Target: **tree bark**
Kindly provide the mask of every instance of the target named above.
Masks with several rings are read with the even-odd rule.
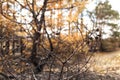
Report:
[[[37,59],[36,55],[37,57],[37,51],[38,45],[40,40],[39,40],[41,36],[41,32],[40,34],[41,30],[44,20],[45,13],[46,9],[47,3],[48,0],[44,0],[43,7],[42,8],[42,12],[41,10],[42,13],[40,18],[40,22],[37,18],[37,16],[35,12],[33,11],[32,15],[33,13],[33,18],[36,25],[37,29],[34,34],[33,37],[33,42],[31,54],[31,62],[32,62],[34,66],[38,66],[39,64],[39,59]]]

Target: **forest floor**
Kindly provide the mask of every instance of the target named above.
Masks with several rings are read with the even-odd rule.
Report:
[[[90,63],[87,64],[89,68],[88,71],[87,71],[78,75],[80,76],[76,79],[60,79],[63,80],[120,80],[120,49],[117,50],[113,52],[100,52],[94,53],[92,59],[91,57]],[[16,66],[14,66],[10,69],[13,70],[12,68],[15,68],[19,74],[20,69],[21,70],[23,69],[21,68],[26,68],[25,66],[27,65],[21,61],[20,63],[20,60],[22,58],[15,58],[15,60],[9,60],[9,58],[4,59],[6,60],[2,59],[4,60],[0,62],[3,62],[0,64],[3,65],[2,63],[6,63],[7,60],[5,59],[8,59],[8,63],[9,61],[12,66],[14,62],[15,63],[19,63],[20,64],[16,64]],[[17,80],[33,80],[31,74],[33,75],[32,70],[32,68],[30,67],[30,63],[27,68],[28,68],[25,74],[23,71],[24,74],[16,75],[17,77],[18,75]],[[35,75],[37,76],[37,79],[35,80],[48,80],[45,75],[49,73],[45,72],[43,73],[45,74],[39,74]],[[55,78],[57,78],[55,75],[51,77],[54,77],[50,80],[59,80]],[[46,79],[41,79],[41,77],[45,78]],[[57,71],[55,74],[57,75]],[[71,74],[70,72],[71,75],[75,73],[73,73]],[[17,69],[18,67],[18,71]]]
[[[117,50],[113,52],[105,52],[99,53],[101,52],[95,53],[90,62],[91,63],[90,66],[91,64],[90,70],[91,72],[95,72],[97,74],[101,76],[105,76],[106,77],[107,75],[107,78],[105,79],[106,78],[100,79],[99,80],[120,80],[120,49]],[[94,79],[97,80],[99,79]]]

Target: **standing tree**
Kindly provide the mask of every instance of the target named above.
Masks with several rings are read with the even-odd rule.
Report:
[[[109,27],[112,28],[111,31],[113,33],[114,35],[114,33],[113,29],[117,29],[118,25],[117,21],[116,23],[115,21],[119,19],[119,13],[117,11],[113,10],[111,5],[110,5],[108,0],[104,1],[106,2],[99,2],[96,7],[94,11],[90,12],[90,17],[93,16],[95,17],[93,17],[94,21],[93,19],[92,21],[94,25],[94,29],[95,27],[98,31],[99,30],[100,43],[99,50],[102,51],[102,47],[104,47],[102,45],[102,41],[104,33],[106,33],[104,30],[105,27],[108,27],[109,30]]]

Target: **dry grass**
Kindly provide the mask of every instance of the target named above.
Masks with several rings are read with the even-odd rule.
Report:
[[[118,51],[107,53],[95,53],[95,55],[94,55],[92,60],[91,61],[91,66],[90,70],[94,72],[96,72],[100,74],[108,74],[115,73],[120,75],[120,50]]]

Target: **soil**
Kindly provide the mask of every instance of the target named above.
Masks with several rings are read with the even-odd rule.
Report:
[[[91,59],[90,64],[91,66],[89,70],[92,72],[90,73],[94,73],[94,77],[95,75],[96,77],[97,78],[93,77],[95,79],[92,79],[89,78],[88,80],[120,80],[120,48],[119,50],[112,52],[104,52],[100,53],[100,52],[94,54],[93,58]],[[88,75],[91,75],[91,78],[92,78],[92,74],[90,74]],[[86,80],[88,79],[83,79]]]

